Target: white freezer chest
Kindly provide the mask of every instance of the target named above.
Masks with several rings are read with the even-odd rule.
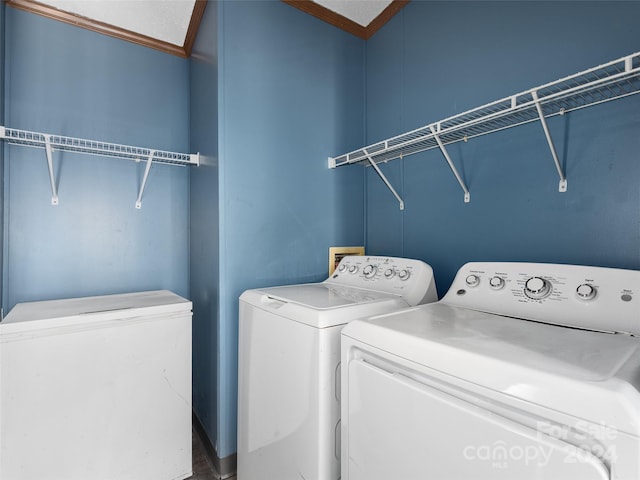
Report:
[[[4,480],[166,480],[183,479],[192,475],[191,438],[191,302],[168,291],[154,291],[128,294],[18,304],[0,324],[0,478]]]

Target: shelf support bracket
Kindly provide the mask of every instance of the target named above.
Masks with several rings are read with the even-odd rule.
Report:
[[[143,177],[136,202],[135,207],[137,209],[141,209],[141,201],[148,177],[154,155],[155,155],[155,150],[150,151],[147,159],[144,173]]]
[[[537,92],[535,90],[531,92],[537,111],[542,126],[551,152],[560,179],[559,186],[559,192],[567,192],[567,181],[563,171],[552,139],[549,130],[546,120],[544,116]]]
[[[52,194],[51,205],[58,205],[58,195],[53,168],[52,151],[50,136],[48,135],[44,135],[45,141],[45,148],[48,166],[50,182],[51,186]]]
[[[430,125],[429,127],[440,149],[455,177],[464,192],[464,202],[469,204],[470,200],[470,193],[456,168],[439,136],[438,132],[434,126],[435,125]]]
[[[398,194],[376,163],[373,160],[365,148],[363,151],[370,163],[380,177],[388,188],[398,201],[400,210],[404,210],[404,202],[402,198]]]

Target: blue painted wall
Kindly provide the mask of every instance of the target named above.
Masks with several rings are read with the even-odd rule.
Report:
[[[219,290],[220,286],[219,267],[219,196],[218,179],[219,175],[218,144],[218,2],[209,2],[202,19],[190,61],[190,141],[192,151],[199,151],[201,155],[201,166],[190,171],[190,283],[193,306],[193,409],[214,446],[219,437],[218,430],[218,370]]]
[[[480,260],[574,263],[640,269],[640,164],[636,153],[640,150],[640,95],[550,119],[549,126],[568,178],[568,193],[558,193],[558,177],[540,124],[531,124],[451,146],[448,150],[471,190],[471,204],[463,204],[463,193],[438,149],[387,164],[383,169],[404,198],[407,209],[403,212],[372,169],[367,169],[367,248],[370,253],[415,257],[429,262],[435,269],[440,294],[446,292],[458,268],[467,261]],[[412,2],[367,43],[367,143],[375,142],[640,50],[637,20],[640,16],[639,2],[440,2],[418,1]]]
[[[260,286],[322,281],[328,274],[328,248],[333,245],[362,245],[364,234],[364,181],[362,169],[327,170],[327,155],[355,147],[364,141],[363,115],[364,101],[364,42],[281,2],[267,1],[219,2],[217,13],[217,48],[212,37],[215,21],[209,9],[199,33],[197,48],[206,58],[218,52],[218,60],[192,59],[192,96],[207,106],[192,106],[192,143],[210,152],[211,164],[202,178],[192,177],[192,202],[203,202],[192,210],[192,245],[200,243],[213,250],[192,255],[195,262],[203,258],[206,268],[198,275],[192,274],[192,290],[199,304],[195,320],[207,337],[197,341],[202,354],[198,361],[210,360],[216,369],[215,373],[202,366],[196,413],[203,422],[220,459],[236,453],[237,355],[238,297],[244,290]],[[215,112],[215,73],[217,64],[219,108]],[[205,270],[217,268],[218,280],[211,280]],[[213,143],[216,134],[219,141],[217,157]],[[215,256],[215,245],[219,248],[219,265]],[[219,285],[219,298],[215,298],[215,285]]]
[[[5,47],[5,3],[0,1],[0,123],[4,126],[4,81]],[[4,150],[4,145],[0,145],[0,215],[3,215],[0,219],[0,239],[4,239]],[[0,273],[0,303],[2,303],[4,283],[2,274]],[[4,249],[0,247],[0,271],[3,272]],[[0,305],[0,314],[5,314]]]
[[[53,207],[44,150],[12,146],[6,148],[5,169],[4,307],[7,312],[16,302],[164,288],[188,297],[188,214],[188,169],[156,165],[152,167],[140,210],[134,208],[144,165],[130,161],[54,152],[60,204]],[[6,8],[6,57],[5,120],[9,127],[174,151],[189,151],[189,122],[188,61],[180,58],[11,8]]]

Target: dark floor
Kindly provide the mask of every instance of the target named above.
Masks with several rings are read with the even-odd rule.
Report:
[[[192,436],[193,464],[193,476],[186,480],[220,480],[222,477],[216,473],[209,463],[201,442],[197,434],[194,429]],[[225,478],[225,480],[236,480],[235,476]]]

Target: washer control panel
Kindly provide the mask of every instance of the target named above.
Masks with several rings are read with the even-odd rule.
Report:
[[[332,276],[324,282],[328,283],[366,289],[401,295],[410,306],[432,302],[438,300],[432,268],[427,264],[419,260],[393,257],[369,256],[345,256],[340,262]]]
[[[497,262],[493,263],[468,263],[459,270],[451,287],[442,301],[450,304],[481,311],[531,320],[592,330],[629,333],[640,336],[640,271],[586,266],[551,264]]]

